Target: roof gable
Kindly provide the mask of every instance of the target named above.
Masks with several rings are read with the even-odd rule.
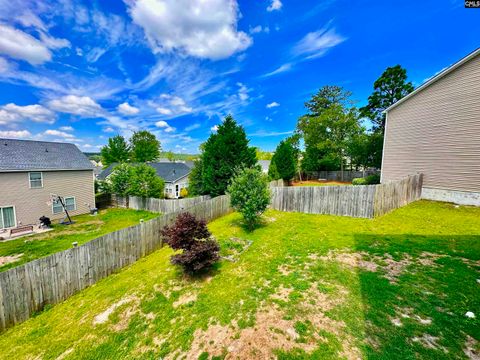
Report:
[[[46,170],[92,170],[93,166],[89,160],[74,144],[10,139],[0,139],[0,172],[17,171]]]

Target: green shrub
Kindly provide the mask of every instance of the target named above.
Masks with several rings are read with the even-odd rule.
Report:
[[[363,178],[354,178],[352,181],[352,185],[368,185],[379,184],[380,182],[380,175],[376,174],[372,174]]]
[[[354,178],[352,181],[352,185],[367,185],[367,183],[366,178]]]
[[[233,179],[227,190],[231,197],[231,206],[241,213],[249,230],[253,230],[261,215],[267,208],[270,202],[270,193],[267,176],[262,173],[260,169],[254,168],[240,170]]]

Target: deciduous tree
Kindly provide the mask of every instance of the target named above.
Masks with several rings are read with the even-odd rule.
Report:
[[[150,161],[154,161],[158,159],[160,155],[161,146],[160,142],[155,135],[145,130],[134,132],[134,133],[130,139],[130,143],[132,155],[132,161],[135,162],[142,163]]]
[[[130,148],[127,142],[123,136],[118,135],[110,138],[109,137],[108,144],[101,148],[101,153],[102,161],[103,165],[107,167],[114,163],[119,163],[128,162],[130,158]]]

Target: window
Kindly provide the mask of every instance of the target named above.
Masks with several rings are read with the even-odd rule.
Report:
[[[30,188],[42,188],[43,186],[43,176],[42,172],[30,172],[29,175]]]
[[[15,218],[15,214],[14,207],[3,207],[5,208],[0,208],[0,228],[8,228],[15,227],[16,223]]]
[[[75,211],[76,209],[76,204],[75,197],[65,197],[63,200],[67,211]],[[52,206],[52,210],[53,214],[59,214],[63,212],[64,212],[64,210],[62,205],[59,200],[58,202],[54,202]]]

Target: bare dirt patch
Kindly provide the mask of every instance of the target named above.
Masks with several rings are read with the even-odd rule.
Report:
[[[375,262],[364,260],[369,256],[368,253],[362,252],[342,252],[334,251],[330,250],[326,256],[321,256],[317,258],[323,261],[335,261],[352,268],[359,268],[373,272],[377,272],[378,266]]]
[[[268,359],[275,358],[275,350],[280,349],[284,351],[289,351],[295,348],[302,349],[308,353],[317,348],[319,341],[328,341],[318,335],[318,330],[322,330],[336,334],[343,340],[343,348],[342,355],[348,359],[360,359],[360,352],[353,344],[353,339],[345,330],[345,324],[328,317],[324,312],[332,309],[343,302],[345,297],[338,294],[327,295],[319,291],[316,283],[304,293],[304,299],[297,305],[299,310],[295,318],[286,317],[284,310],[274,303],[264,304],[255,315],[255,326],[242,329],[238,327],[236,321],[224,326],[212,323],[207,329],[196,329],[194,336],[194,340],[189,351],[181,356],[188,359],[198,358],[202,353],[206,352],[211,356],[220,356],[225,355],[225,359]],[[309,322],[315,329],[310,336],[299,341],[300,336],[294,328],[297,321]],[[271,299],[279,297],[284,298],[291,290],[281,286]],[[345,289],[338,288],[339,292],[346,293]],[[176,353],[166,358],[180,355]]]
[[[478,341],[470,336],[467,336],[467,339],[465,343],[464,350],[463,350],[468,359],[473,360],[480,360],[480,346]]]
[[[439,345],[438,342],[439,338],[426,333],[419,337],[415,337],[411,340],[414,342],[419,343],[426,348],[431,349],[439,350],[443,350],[444,352],[448,352],[444,347]]]
[[[134,296],[128,296],[115,303],[108,308],[104,311],[96,316],[93,320],[93,325],[97,325],[106,323],[111,315],[120,307],[126,304],[131,303],[138,303],[138,298]]]
[[[289,275],[293,272],[293,268],[289,265],[288,264],[284,264],[280,266],[279,265],[278,270],[277,268],[278,272],[284,276],[288,276]]]
[[[197,293],[191,292],[183,295],[176,301],[173,303],[173,307],[176,308],[182,305],[184,305],[193,302],[197,300]]]
[[[272,299],[287,302],[289,301],[289,296],[292,292],[294,290],[290,288],[286,288],[282,286],[276,291],[276,293],[271,296]]]
[[[6,256],[0,257],[0,266],[1,266],[18,261],[19,260],[20,260],[23,255],[23,253],[14,255],[8,256]]]

